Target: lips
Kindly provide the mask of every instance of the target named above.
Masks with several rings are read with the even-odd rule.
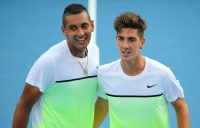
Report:
[[[122,51],[122,54],[127,55],[128,55],[132,52],[128,51]]]
[[[75,39],[80,43],[78,44],[85,44],[86,38],[87,37],[83,37]]]
[[[131,53],[130,51],[121,51],[121,55],[124,57],[129,57]]]
[[[85,37],[81,38],[76,39],[79,41],[84,41],[85,39]]]

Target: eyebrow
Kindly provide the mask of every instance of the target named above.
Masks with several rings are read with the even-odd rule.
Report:
[[[85,22],[80,25],[90,24],[88,22]]]
[[[68,27],[77,27],[77,25],[71,24],[72,25],[68,25]]]
[[[132,37],[128,37],[128,39],[136,39],[138,38]]]
[[[122,36],[116,35],[118,36],[115,37],[120,38],[125,38]]]
[[[88,24],[90,23],[87,22],[83,22],[80,26]],[[78,26],[80,25],[73,24],[71,24],[69,25],[66,26]]]
[[[138,39],[135,37],[128,37],[128,39]],[[119,38],[125,38],[125,37],[118,35],[116,36]]]

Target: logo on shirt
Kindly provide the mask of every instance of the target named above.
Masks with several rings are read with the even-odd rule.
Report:
[[[151,85],[147,85],[147,88],[151,88],[157,85],[158,84],[155,84]]]

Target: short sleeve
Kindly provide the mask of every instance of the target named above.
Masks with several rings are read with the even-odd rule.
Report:
[[[27,79],[26,77],[26,82],[30,84],[39,88],[41,92],[44,92],[48,86],[54,82],[55,80],[55,73],[53,65],[50,58],[46,56],[44,56],[44,55],[40,57],[34,64],[28,74]]]
[[[98,95],[104,99],[107,99],[107,97],[104,89],[103,86],[100,74],[99,75],[99,70],[97,70],[97,74],[98,84],[97,89]]]
[[[184,98],[184,94],[183,89],[180,84],[179,82],[171,71],[170,72],[166,80],[164,88],[164,94],[166,98],[167,101],[169,102],[173,102],[179,98]]]

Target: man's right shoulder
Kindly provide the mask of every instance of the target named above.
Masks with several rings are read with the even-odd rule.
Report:
[[[47,53],[50,52],[57,52],[63,49],[66,49],[67,45],[66,40],[64,40],[52,46],[46,51]]]
[[[66,45],[65,40],[62,41],[52,46],[45,52],[39,57],[42,58],[52,58],[58,55],[64,51],[66,50],[67,44]]]
[[[114,70],[118,65],[120,60],[115,60],[115,61],[105,64],[99,66],[98,68],[98,72],[108,72]]]

